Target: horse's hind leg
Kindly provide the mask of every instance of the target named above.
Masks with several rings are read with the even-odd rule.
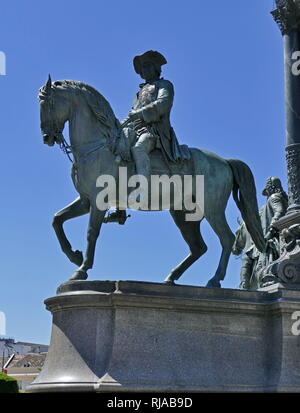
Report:
[[[81,265],[83,260],[83,256],[81,251],[73,251],[71,245],[66,236],[63,227],[64,222],[73,218],[81,216],[89,212],[89,201],[82,198],[78,198],[67,206],[55,214],[53,220],[53,224],[52,224],[59,242],[62,250],[67,256],[71,262],[79,266]]]
[[[211,216],[205,216],[216,234],[219,238],[222,248],[222,252],[218,267],[215,274],[213,278],[210,279],[206,286],[209,287],[221,287],[220,281],[224,279],[225,277],[229,259],[231,254],[232,247],[235,241],[235,237],[228,225],[224,212],[220,215],[214,214],[210,217]]]
[[[179,229],[184,239],[188,245],[190,249],[190,253],[177,267],[173,269],[164,282],[168,284],[174,284],[174,280],[178,280],[183,273],[197,260],[207,251],[207,247],[201,235],[200,228],[200,221],[186,221],[185,218],[186,213],[182,211],[170,211],[172,217],[175,223]]]

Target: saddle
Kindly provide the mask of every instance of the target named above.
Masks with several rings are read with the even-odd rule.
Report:
[[[192,175],[194,172],[194,168],[193,161],[190,149],[187,145],[180,145],[176,148],[179,158],[177,161],[170,161],[166,156],[162,148],[160,149],[155,149],[149,153],[151,169],[151,175],[160,175],[164,174],[171,175],[177,174],[178,175]],[[121,163],[133,162],[131,151],[131,147],[134,146],[136,140],[136,136],[134,132],[131,128],[124,128],[119,136],[114,139],[111,149]]]
[[[188,158],[182,158],[176,162],[172,162],[166,159],[161,149],[154,149],[149,155],[150,159],[151,171],[151,175],[164,175],[162,174],[171,175],[194,175],[194,166],[192,157],[189,148],[185,145],[180,145],[180,148],[185,151],[188,152],[189,156]]]

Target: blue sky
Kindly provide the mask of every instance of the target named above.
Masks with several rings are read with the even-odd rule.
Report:
[[[7,57],[7,76],[0,76],[0,125],[1,147],[0,178],[1,185],[0,244],[1,263],[0,280],[0,310],[6,313],[8,335],[20,340],[47,343],[50,337],[51,317],[44,307],[43,300],[55,294],[57,286],[68,279],[75,268],[61,252],[51,226],[53,214],[77,197],[70,178],[70,163],[58,147],[50,148],[43,144],[39,128],[39,108],[37,93],[50,72],[53,80],[70,79],[83,81],[93,86],[107,98],[119,120],[126,116],[141,80],[132,69],[132,57],[149,49],[158,50],[166,56],[168,63],[163,69],[163,76],[173,82],[175,89],[172,123],[180,142],[214,152],[223,157],[241,159],[251,167],[256,180],[259,206],[265,201],[260,194],[268,175],[279,176],[286,187],[283,63],[283,49],[281,35],[269,12],[273,9],[273,0],[217,0],[213,1],[195,0],[178,1],[156,0],[150,2],[113,0],[59,1],[43,2],[35,0],[19,1],[1,1],[0,48]],[[167,212],[143,213],[134,212],[124,227],[113,224],[104,226],[98,241],[94,270],[90,270],[90,279],[133,280],[161,282],[173,267],[187,255],[187,247]],[[202,232],[209,251],[182,276],[179,283],[203,286],[215,272],[221,251],[217,237],[205,222]],[[67,223],[65,227],[74,248],[85,250],[87,216]],[[240,261],[232,255],[223,287],[236,288],[239,283]],[[239,212],[231,198],[227,210],[227,217],[232,230],[236,229]]]

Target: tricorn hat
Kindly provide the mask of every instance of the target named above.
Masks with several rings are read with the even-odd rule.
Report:
[[[156,51],[151,50],[139,55],[135,56],[133,60],[134,70],[135,68],[136,73],[141,74],[141,69],[143,62],[149,61],[155,64],[156,67],[160,70],[161,66],[167,63],[167,61],[164,56],[160,53]]]

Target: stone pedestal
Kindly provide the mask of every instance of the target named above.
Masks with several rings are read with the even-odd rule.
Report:
[[[154,283],[123,281],[73,281],[60,286],[57,296],[45,300],[47,309],[53,314],[53,324],[51,342],[45,365],[39,376],[27,390],[31,392],[76,391],[103,392],[107,391],[124,392],[206,392],[210,391],[259,392],[282,392],[287,391],[300,392],[300,336],[293,335],[292,327],[296,320],[292,318],[293,313],[300,310],[300,292],[286,289],[273,292],[205,288],[189,286],[172,286]]]

